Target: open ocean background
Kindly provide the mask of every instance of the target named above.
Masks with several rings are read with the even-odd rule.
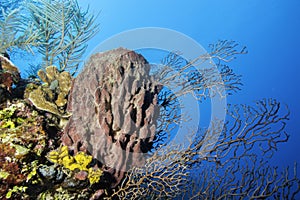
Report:
[[[243,83],[242,90],[227,98],[228,103],[235,104],[249,104],[253,105],[254,101],[264,98],[274,98],[288,106],[290,110],[290,119],[286,129],[290,136],[288,143],[280,144],[277,151],[270,163],[281,167],[292,166],[296,160],[300,164],[300,58],[300,1],[294,0],[268,0],[264,1],[258,0],[249,0],[239,1],[235,0],[221,1],[202,0],[198,1],[173,1],[169,0],[161,1],[156,0],[146,1],[129,0],[125,1],[101,1],[83,0],[78,2],[83,6],[90,5],[90,10],[99,14],[100,32],[90,41],[86,56],[88,56],[98,44],[110,37],[127,30],[146,27],[159,27],[171,29],[178,31],[194,39],[205,48],[219,40],[235,40],[241,45],[247,46],[248,54],[239,56],[229,64],[237,74],[241,74]]]
[[[289,142],[278,145],[278,151],[270,161],[271,165],[282,167],[293,166],[294,162],[300,163],[300,50],[300,1],[296,0],[246,0],[240,1],[236,0],[218,1],[207,0],[175,1],[168,0],[160,1],[156,0],[146,1],[129,0],[125,1],[118,0],[114,1],[104,0],[100,1],[90,0],[79,0],[80,5],[86,8],[89,3],[91,12],[99,13],[98,21],[100,25],[100,31],[89,43],[86,58],[101,42],[114,35],[130,29],[149,27],[159,27],[171,29],[182,33],[194,39],[206,49],[210,43],[215,43],[219,40],[234,40],[243,46],[247,46],[248,54],[240,56],[229,64],[237,74],[241,74],[243,83],[242,90],[227,98],[228,103],[235,104],[248,104],[253,105],[254,101],[264,98],[274,98],[288,106],[290,110],[290,119],[286,129],[290,136]],[[15,61],[17,66],[21,66],[21,61]],[[21,71],[26,69],[21,67]]]

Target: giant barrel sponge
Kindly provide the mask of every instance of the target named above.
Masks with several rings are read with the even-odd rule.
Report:
[[[63,144],[68,146],[76,152],[80,150],[88,152],[101,163],[101,168],[112,176],[114,180],[111,187],[115,186],[121,181],[124,176],[124,172],[134,166],[140,166],[144,163],[146,153],[150,151],[155,137],[157,125],[157,118],[159,114],[159,109],[157,103],[157,99],[160,88],[155,82],[150,74],[150,66],[146,60],[141,55],[126,49],[120,48],[106,52],[94,54],[89,59],[81,73],[77,76],[73,83],[68,103],[68,110],[72,115],[65,129],[62,139]]]

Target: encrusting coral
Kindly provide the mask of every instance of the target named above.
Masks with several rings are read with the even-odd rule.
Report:
[[[43,83],[42,85],[36,86],[29,85],[28,87],[29,93],[28,98],[37,109],[51,113],[55,115],[60,118],[68,118],[71,114],[67,113],[65,108],[67,103],[67,99],[71,86],[72,81],[72,77],[69,72],[63,71],[65,72],[59,72],[55,66],[48,66],[45,71],[41,70],[38,71],[38,75]]]

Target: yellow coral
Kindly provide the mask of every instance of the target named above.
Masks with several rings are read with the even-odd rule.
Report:
[[[62,93],[61,92],[58,96],[56,101],[55,102],[56,105],[60,107],[64,107],[62,106],[66,105],[67,101],[67,99],[65,99],[65,97],[66,95]]]
[[[0,118],[1,120],[6,119],[7,119],[11,118],[14,113],[17,109],[19,105],[16,105],[14,104],[9,107],[2,110],[0,110]]]
[[[59,150],[49,152],[48,157],[49,160],[54,163],[62,164],[63,161],[66,162],[66,159],[70,157],[69,155],[68,148],[67,146],[63,146],[58,149]]]
[[[74,160],[73,157],[69,156],[65,156],[62,160],[61,158],[61,164],[62,164],[67,167],[71,165],[73,162],[74,164]]]
[[[47,79],[49,84],[50,83],[55,80],[56,80],[59,74],[59,73],[56,67],[54,66],[50,66],[46,67],[46,73]]]
[[[67,95],[70,89],[71,89],[72,77],[69,72],[63,71],[65,72],[60,73],[57,80],[58,80],[59,84],[59,86],[60,92],[66,95]]]
[[[66,168],[72,170],[76,169],[85,170],[87,171],[88,169],[87,170],[88,163],[89,165],[92,160],[92,156],[87,155],[83,152],[80,152],[75,155],[76,156],[71,156],[69,155],[69,151],[67,146],[63,146],[58,149],[59,150],[49,152],[48,157],[48,158],[51,162],[63,165]]]
[[[82,170],[80,169],[84,168],[79,164],[77,163],[73,163],[69,165],[64,165],[66,168],[72,171],[76,169]]]
[[[59,157],[61,158],[65,157],[69,155],[69,151],[67,146],[62,146],[60,149],[60,153]]]
[[[74,157],[77,163],[82,166],[82,169],[80,170],[85,170],[88,168],[86,168],[88,164],[90,164],[92,161],[92,156],[86,155],[86,154],[82,152],[78,152],[80,153],[77,153]]]
[[[100,179],[103,173],[103,171],[99,169],[95,170],[93,168],[89,168],[88,173],[88,178],[91,185],[100,181]]]
[[[90,184],[93,184],[99,182],[100,178],[103,173],[102,170],[98,169],[96,170],[92,168],[87,168],[88,166],[92,161],[92,156],[88,155],[83,152],[78,152],[75,156],[71,156],[69,155],[69,151],[67,146],[63,146],[58,149],[50,152],[49,151],[48,158],[51,162],[59,164],[72,171],[76,170],[74,169],[78,169],[81,171],[87,171],[88,173],[88,177]]]
[[[37,74],[42,81],[43,82],[48,84],[48,80],[46,74],[43,70],[39,70],[37,73]]]
[[[7,121],[3,123],[5,124],[1,125],[1,128],[8,128],[12,129],[16,127],[15,126],[14,122],[13,122],[10,120]]]

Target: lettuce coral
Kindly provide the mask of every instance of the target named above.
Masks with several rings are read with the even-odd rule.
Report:
[[[48,66],[45,71],[41,70],[38,71],[38,75],[41,80],[44,84],[37,86],[37,88],[31,87],[28,98],[37,109],[51,113],[61,118],[68,118],[71,114],[67,113],[65,107],[67,103],[67,99],[71,85],[72,81],[72,77],[69,72],[63,71],[65,72],[59,72],[55,66]]]

